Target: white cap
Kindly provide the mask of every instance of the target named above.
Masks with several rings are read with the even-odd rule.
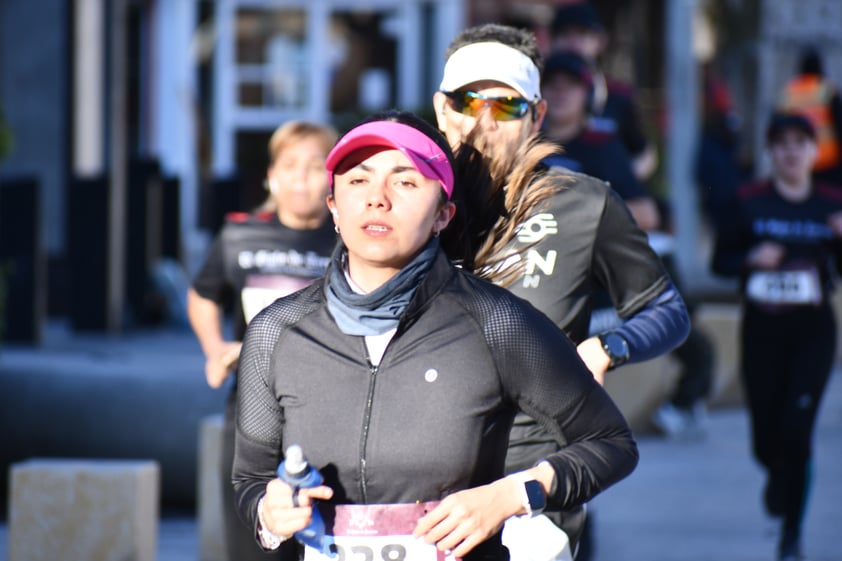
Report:
[[[306,471],[308,464],[304,456],[301,446],[294,444],[288,447],[285,454],[285,468],[287,473],[291,475],[299,475]]]
[[[540,90],[540,74],[538,68],[528,56],[516,49],[498,42],[481,42],[467,45],[454,52],[446,62],[439,90],[448,92],[456,90],[470,83],[485,80],[497,81],[507,85],[531,102],[541,99]]]

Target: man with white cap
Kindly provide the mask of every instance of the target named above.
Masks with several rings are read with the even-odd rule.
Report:
[[[469,141],[491,160],[491,169],[502,177],[518,178],[526,174],[536,178],[548,174],[554,177],[558,188],[541,200],[527,199],[528,190],[516,191],[522,183],[511,182],[506,197],[509,208],[527,204],[535,208],[531,219],[520,225],[517,243],[529,245],[524,275],[509,288],[544,312],[576,343],[581,358],[600,382],[608,370],[630,361],[644,361],[667,352],[682,342],[689,331],[689,318],[682,298],[621,199],[604,182],[561,168],[523,169],[524,154],[533,149],[548,105],[540,93],[541,58],[532,32],[498,24],[486,24],[463,31],[449,45],[440,89],[432,96],[438,125],[453,146]],[[532,419],[520,414],[512,430],[507,461],[507,471],[516,471],[532,465],[549,449],[558,445]],[[623,323],[618,329],[588,337],[593,292],[596,287],[606,288]],[[580,528],[566,527],[573,543]]]

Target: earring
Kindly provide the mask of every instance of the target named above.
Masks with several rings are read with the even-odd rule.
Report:
[[[334,227],[335,233],[339,234],[340,232],[340,230],[338,224],[334,224]]]
[[[439,238],[440,236],[441,230],[434,230],[434,232],[433,233],[435,238]]]

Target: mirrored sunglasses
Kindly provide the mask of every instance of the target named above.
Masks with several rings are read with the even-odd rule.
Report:
[[[532,106],[527,99],[519,97],[487,97],[472,91],[464,92],[443,92],[449,99],[454,110],[466,116],[477,117],[482,109],[487,107],[492,117],[498,121],[518,120],[525,116]]]

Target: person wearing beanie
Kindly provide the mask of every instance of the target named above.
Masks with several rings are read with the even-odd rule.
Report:
[[[563,151],[554,162],[574,171],[578,171],[605,181],[617,192],[626,203],[639,226],[645,231],[656,230],[660,225],[659,213],[655,202],[634,174],[632,162],[616,131],[600,126],[600,121],[590,118],[589,109],[592,92],[592,75],[587,61],[575,51],[552,51],[546,59],[541,79],[543,96],[547,101],[548,108],[543,128],[544,136],[563,147]]]
[[[821,54],[815,46],[809,46],[802,51],[797,75],[786,83],[780,97],[778,108],[783,112],[796,112],[802,114],[809,119],[815,130],[816,135],[817,155],[812,168],[817,177],[834,184],[842,190],[842,100],[837,86],[825,76]]]
[[[634,90],[629,84],[607,77],[600,67],[600,58],[608,44],[608,35],[594,6],[586,1],[566,3],[557,8],[549,27],[551,50],[572,50],[577,52],[589,63],[592,79],[592,93],[590,111],[593,118],[600,121],[602,129],[615,131],[632,160],[635,176],[642,181],[648,181],[655,173],[658,163],[657,147],[647,137],[634,98]]]

